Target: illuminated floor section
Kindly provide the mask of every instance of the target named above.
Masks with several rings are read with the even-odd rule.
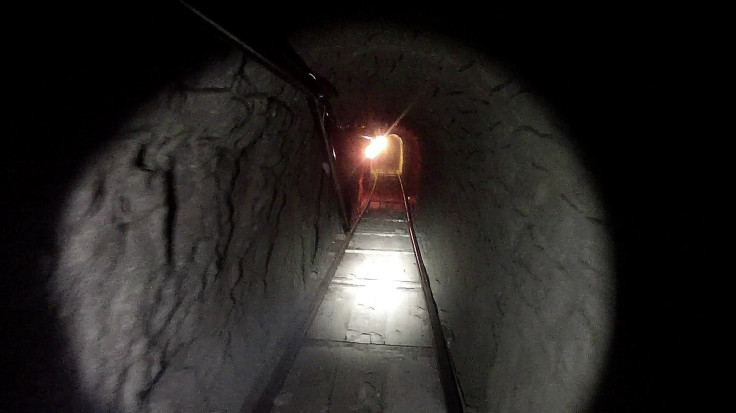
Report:
[[[359,225],[342,260],[281,391],[274,401],[274,412],[445,412],[435,353],[432,347],[431,329],[405,220],[399,212],[368,210]]]

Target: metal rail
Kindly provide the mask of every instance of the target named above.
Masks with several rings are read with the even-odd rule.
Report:
[[[179,0],[179,3],[233,42],[237,46],[242,49],[275,75],[293,86],[307,96],[310,108],[317,123],[325,145],[325,153],[332,178],[334,189],[338,198],[338,205],[343,231],[348,232],[350,228],[349,218],[340,182],[334,162],[335,158],[333,145],[327,130],[326,120],[331,115],[330,108],[327,98],[332,95],[336,95],[337,91],[329,82],[311,71],[307,65],[286,41],[273,43],[272,46],[279,46],[280,52],[269,50],[263,43],[260,48],[244,40],[245,35],[232,24],[227,28],[202,11],[183,0]],[[223,16],[219,16],[217,20],[222,20]]]
[[[408,199],[401,175],[397,175],[401,189],[411,241],[419,273],[432,328],[441,381],[447,410],[450,413],[463,413],[465,404],[462,396],[462,392],[443,331],[439,315],[438,308],[433,296],[427,271],[422,259],[413,223],[413,218],[410,211]]]
[[[320,283],[312,306],[306,319],[298,333],[294,334],[289,342],[285,351],[271,374],[267,384],[253,405],[247,403],[241,408],[241,413],[267,413],[272,411],[274,398],[277,396],[283,385],[303,343],[306,339],[307,333],[316,316],[339,264],[340,264],[359,222],[368,208],[377,182],[375,178],[367,203],[360,210],[357,221],[353,224],[347,233],[345,239],[334,257],[325,277]]]

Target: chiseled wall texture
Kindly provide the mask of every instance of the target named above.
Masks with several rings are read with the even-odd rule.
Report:
[[[291,336],[326,269],[328,259],[325,248],[339,230],[334,199],[322,166],[323,152],[304,96],[237,52],[224,46],[198,73],[175,79],[132,115],[81,172],[60,217],[58,265],[51,282],[55,305],[70,344],[68,358],[79,374],[79,391],[96,411],[203,412],[238,412],[246,399],[257,397],[283,348],[282,340]]]
[[[376,120],[389,123],[411,105],[401,125],[417,136],[422,152],[422,182],[416,214],[421,247],[469,411],[499,412],[582,411],[593,394],[605,360],[610,337],[614,292],[610,238],[592,178],[581,165],[563,127],[523,81],[478,54],[451,41],[417,31],[406,32],[391,26],[341,25],[297,37],[294,44],[314,69],[334,82],[341,95],[333,102],[338,120],[346,124],[371,126]]]

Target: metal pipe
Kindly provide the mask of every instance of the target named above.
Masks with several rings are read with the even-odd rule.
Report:
[[[181,4],[208,24],[224,35],[245,51],[275,75],[287,82],[306,95],[324,142],[326,155],[334,187],[338,200],[338,212],[342,222],[343,230],[347,232],[350,228],[350,224],[340,182],[334,162],[334,149],[325,124],[325,118],[328,114],[327,96],[336,94],[336,90],[329,82],[314,74],[293,49],[285,42],[281,45],[284,50],[291,53],[279,55],[258,49],[245,42],[242,38],[218,23],[198,9],[183,0],[178,0]]]
[[[350,224],[340,182],[336,172],[334,148],[331,143],[329,135],[326,128],[325,117],[327,115],[326,102],[320,99],[315,98],[311,103],[312,109],[317,119],[324,142],[327,158],[334,186],[338,199],[339,215],[340,213],[343,229],[347,233],[350,229]]]
[[[303,93],[315,98],[326,95],[326,92],[321,90],[317,77],[309,71],[307,65],[300,61],[303,71],[307,71],[306,75],[299,76],[292,66],[291,71],[285,67],[290,59],[292,65],[300,60],[299,57],[288,59],[283,55],[279,60],[279,56],[266,50],[259,50],[243,40],[241,36],[237,35],[234,27],[227,28],[217,22],[197,8],[183,0],[178,0],[181,4],[209,25],[232,41],[238,46],[243,49],[260,63],[277,76],[286,81]]]
[[[401,188],[410,236],[414,253],[418,268],[432,328],[440,375],[447,411],[451,413],[463,413],[465,404],[462,396],[462,392],[442,328],[437,305],[432,294],[428,275],[422,259],[413,225],[413,219],[409,208],[409,204],[401,175],[397,175]]]

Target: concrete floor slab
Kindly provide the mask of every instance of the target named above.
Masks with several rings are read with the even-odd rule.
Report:
[[[330,398],[333,392],[334,383],[340,356],[340,349],[320,346],[302,346],[278,396],[274,399],[273,412],[286,413],[322,413],[330,411],[329,406]]]
[[[335,278],[362,279],[376,279],[389,281],[411,281],[420,282],[419,275],[413,254],[376,254],[353,252],[346,252],[341,263],[338,267],[335,274]]]
[[[414,346],[432,346],[432,338],[431,327],[422,291],[418,289],[411,291],[405,291],[401,294],[394,295],[391,299],[395,300],[387,313],[385,332],[386,331],[385,339],[387,344]]]
[[[307,333],[307,337],[311,338],[341,341],[346,339],[347,326],[352,315],[351,308],[356,305],[355,300],[356,290],[332,285],[328,290],[315,318]]]
[[[336,376],[335,385],[331,401],[331,411],[340,412],[365,412],[376,413],[384,411],[384,396],[389,367],[388,362],[388,352],[378,350],[374,351],[346,347],[340,349],[340,363]]]
[[[338,267],[279,395],[274,400],[272,412],[445,412],[428,312],[406,224],[400,211],[369,211],[360,223]]]
[[[371,288],[360,286],[331,285],[307,335],[309,338],[364,343],[421,346],[432,346],[431,330],[425,305],[423,294],[420,289],[386,288]]]
[[[405,236],[401,234],[395,234],[395,236],[385,236],[385,234],[369,233],[358,233],[353,235],[348,247],[351,249],[379,249],[391,251],[401,251],[412,252],[412,245],[408,234]]]
[[[433,349],[365,344],[337,344],[312,340],[302,347],[281,391],[274,401],[273,413],[308,412],[368,412],[372,413],[385,412],[403,413],[410,412],[445,412],[442,393]]]
[[[446,411],[442,395],[442,391],[436,359],[433,355],[422,355],[406,356],[398,362],[391,363],[388,373],[385,398],[386,413],[404,413],[408,412],[421,413],[438,413]]]
[[[406,214],[403,209],[399,210],[385,209],[368,209],[365,213],[363,219],[381,219],[402,220],[406,221]]]
[[[408,227],[406,221],[395,220],[373,219],[367,219],[363,218],[356,228],[356,232],[374,232],[381,233],[404,234],[408,234]]]

